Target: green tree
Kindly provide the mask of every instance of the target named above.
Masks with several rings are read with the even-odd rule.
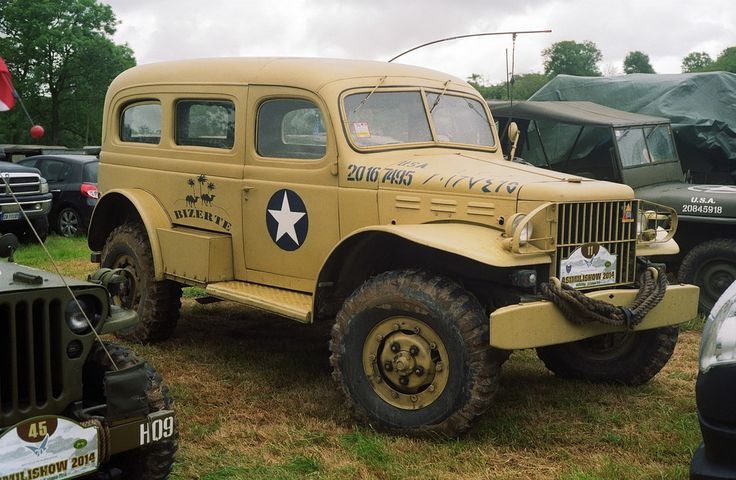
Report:
[[[0,49],[14,77],[14,83],[35,119],[46,125],[48,137],[43,142],[56,144],[61,142],[71,146],[78,146],[84,143],[98,143],[100,138],[102,105],[107,86],[117,74],[136,64],[132,52],[127,46],[114,44],[111,39],[117,23],[111,7],[92,0],[4,0],[0,2]],[[27,123],[19,109],[14,109],[7,122],[10,128],[1,130],[0,141],[5,142],[27,141]]]
[[[623,63],[624,71],[626,74],[639,73],[656,73],[650,63],[649,56],[640,51],[631,51],[626,56]]]
[[[691,52],[683,58],[681,68],[683,73],[688,73],[704,71],[714,62],[707,52]]]
[[[713,63],[708,66],[707,69],[709,71],[724,71],[734,73],[736,73],[736,47],[729,47],[722,51]]]
[[[528,73],[526,74],[514,75],[513,90],[513,98],[516,100],[525,100],[550,80],[546,75],[539,73]],[[474,74],[468,78],[468,83],[478,90],[482,96],[486,99],[508,100],[508,91],[506,82],[502,82],[490,85],[479,84],[473,81]]]
[[[601,72],[596,64],[602,60],[602,55],[600,51],[594,43],[590,41],[584,41],[580,43],[573,41],[560,41],[547,48],[542,51],[542,55],[544,59],[544,73],[552,77],[560,74],[564,74],[582,76],[601,76]]]

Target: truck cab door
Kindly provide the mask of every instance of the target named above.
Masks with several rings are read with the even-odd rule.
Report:
[[[319,268],[339,239],[337,153],[327,107],[317,95],[300,89],[266,86],[251,86],[248,107],[249,114],[245,170],[243,188],[243,238],[247,281],[311,293]]]

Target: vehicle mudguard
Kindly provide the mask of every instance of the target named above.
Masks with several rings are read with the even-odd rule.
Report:
[[[156,281],[164,280],[162,254],[156,230],[160,228],[170,228],[172,223],[170,218],[158,200],[154,196],[142,189],[113,189],[105,193],[96,206],[91,219],[88,237],[88,246],[93,251],[101,251],[108,236],[113,229],[131,219],[139,218],[146,230],[148,237],[154,263]]]

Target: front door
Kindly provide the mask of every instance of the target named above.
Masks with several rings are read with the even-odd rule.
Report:
[[[320,267],[339,239],[336,150],[332,128],[323,103],[316,95],[299,89],[265,86],[250,86],[248,111],[255,115],[249,115],[245,173],[243,187],[243,222],[246,275],[248,281],[291,289],[311,292]]]

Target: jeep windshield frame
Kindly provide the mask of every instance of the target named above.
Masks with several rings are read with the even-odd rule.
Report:
[[[420,87],[386,87],[378,88],[364,87],[343,92],[340,99],[340,112],[345,136],[352,148],[358,151],[378,151],[439,146],[474,150],[497,151],[497,144],[487,106],[477,98],[464,92]]]

